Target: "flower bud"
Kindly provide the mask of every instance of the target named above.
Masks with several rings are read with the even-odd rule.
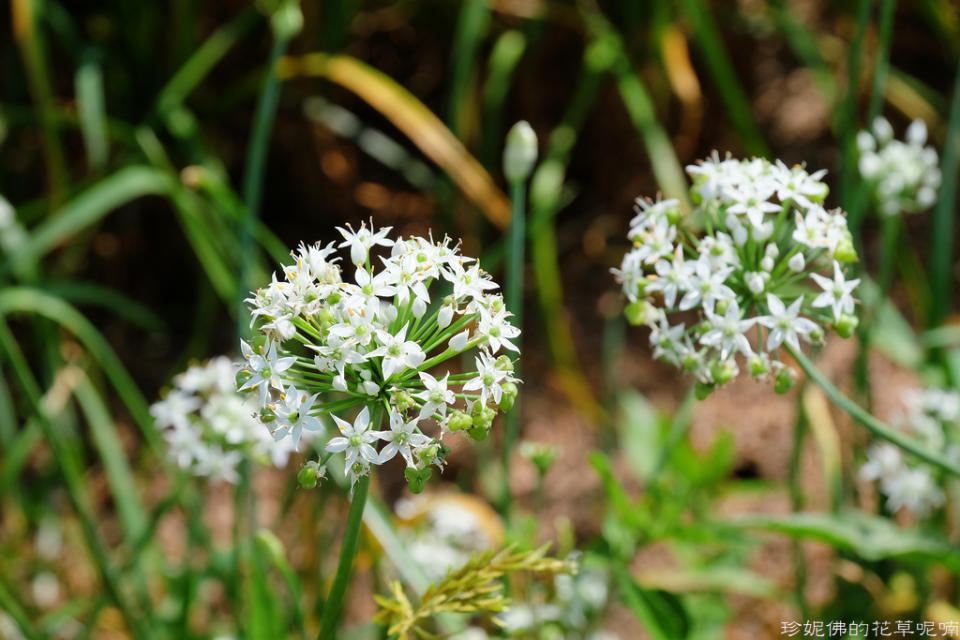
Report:
[[[432,471],[429,469],[418,469],[411,467],[406,467],[404,474],[411,492],[418,494],[422,492],[426,482],[432,475]]]
[[[859,321],[856,316],[848,314],[841,314],[840,318],[834,325],[834,329],[839,336],[843,338],[848,338],[852,336],[858,327]]]
[[[801,253],[798,252],[788,260],[788,266],[792,271],[797,272],[801,272],[805,267],[805,256]]]
[[[503,154],[503,172],[509,183],[523,182],[529,177],[537,160],[538,148],[537,136],[527,121],[519,121],[509,131],[506,138],[506,143]]]
[[[716,386],[722,386],[736,376],[737,370],[735,363],[730,360],[714,362],[710,370]]]
[[[453,432],[468,428],[472,426],[472,419],[468,414],[460,410],[453,409],[447,419],[447,428],[452,432]]]
[[[651,313],[654,309],[648,301],[644,300],[639,300],[626,306],[624,310],[624,314],[628,322],[632,325],[638,326],[646,324],[651,318]]]
[[[525,458],[534,464],[541,476],[545,475],[557,460],[560,452],[558,447],[544,443],[538,443],[526,441],[519,446],[520,454]]]
[[[318,484],[326,475],[326,467],[321,465],[316,461],[308,461],[296,476],[299,483],[303,488],[310,489],[315,488]]]
[[[848,232],[838,243],[833,253],[833,258],[842,263],[849,263],[857,261],[858,257],[851,237]]]
[[[816,328],[812,329],[809,333],[809,338],[814,342],[818,342],[822,340],[824,336],[824,333],[821,327],[817,326]]]
[[[755,354],[750,357],[749,362],[750,371],[751,375],[758,378],[766,375],[770,370],[770,365],[768,360],[760,355]]]
[[[746,282],[749,289],[754,295],[759,295],[765,290],[765,280],[760,272],[747,272],[745,275]]]
[[[480,426],[473,426],[467,431],[471,438],[477,441],[482,441],[487,437],[488,433],[488,429],[484,427]]]
[[[713,391],[715,389],[715,385],[701,382],[698,381],[695,385],[694,389],[697,400],[702,401],[706,399]]]
[[[495,367],[500,370],[510,373],[514,372],[514,364],[512,360],[508,355],[502,354],[496,359],[495,363]]]
[[[404,413],[414,406],[414,399],[409,391],[405,389],[396,389],[392,395],[392,403],[400,413]]]
[[[762,270],[768,272],[772,270],[774,266],[774,259],[768,256],[766,256],[760,260],[760,266]]]
[[[796,375],[794,370],[789,367],[785,367],[778,372],[775,378],[774,387],[775,392],[779,394],[785,394],[796,384]]]
[[[503,411],[508,411],[512,409],[518,395],[518,388],[516,384],[512,382],[508,382],[501,385],[502,391],[502,397],[498,406]]]
[[[271,28],[275,37],[279,40],[288,40],[294,37],[301,31],[303,24],[303,14],[297,1],[286,0],[280,4],[271,16],[270,20]]]

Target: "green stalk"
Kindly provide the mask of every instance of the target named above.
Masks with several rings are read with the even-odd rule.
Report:
[[[883,103],[883,98],[890,66],[889,59],[896,2],[895,0],[883,0],[878,28],[878,42],[877,61],[874,74],[874,81],[868,111],[868,123],[872,123],[873,119],[880,115]]]
[[[277,63],[287,49],[289,42],[288,38],[275,37],[268,60],[267,73],[254,116],[253,128],[248,150],[242,192],[246,213],[241,232],[240,273],[237,291],[237,336],[243,335],[244,325],[243,300],[246,294],[253,251],[253,234],[259,215],[259,209],[261,202],[267,147],[275,116],[279,97],[279,81],[276,71]]]
[[[804,505],[803,493],[799,484],[803,442],[807,424],[807,417],[804,411],[801,392],[797,397],[796,421],[794,427],[792,447],[788,473],[791,510],[795,513],[801,512]],[[805,588],[807,580],[806,567],[801,543],[795,539],[791,541],[791,550],[794,569],[794,594],[801,614],[806,618],[808,607],[805,596]]]
[[[928,326],[937,326],[949,310],[952,294],[952,270],[954,243],[954,223],[958,165],[960,158],[960,65],[958,65],[954,82],[953,95],[948,124],[947,137],[944,145],[941,166],[943,181],[934,212],[931,246],[930,282],[931,282],[930,310]]]
[[[882,249],[878,284],[883,295],[888,294],[892,282],[893,268],[898,261],[897,250],[901,226],[901,215],[884,216],[882,222]]]
[[[857,17],[855,34],[851,44],[848,58],[847,89],[841,107],[840,129],[841,143],[841,165],[839,187],[839,203],[849,210],[848,198],[852,192],[856,170],[856,147],[855,140],[857,101],[864,36],[868,22],[871,4],[870,0],[857,0]]]
[[[358,549],[363,514],[368,492],[370,479],[368,475],[360,478],[355,485],[353,497],[342,542],[336,574],[328,597],[324,603],[321,621],[321,630],[318,636],[318,640],[334,640],[345,594],[352,572],[352,565]]]
[[[514,325],[522,328],[523,310],[523,279],[525,248],[525,181],[518,181],[511,182],[510,189],[512,208],[511,224],[508,233],[509,251],[507,257],[507,269],[505,286],[506,306],[514,315]],[[505,417],[505,428],[503,452],[503,476],[502,497],[504,514],[509,514],[511,502],[510,481],[510,461],[519,425],[519,397],[513,408]],[[515,366],[515,375],[522,378],[519,359]],[[522,334],[515,339],[516,347],[521,348]]]
[[[845,395],[822,374],[803,352],[788,345],[784,345],[811,380],[821,387],[834,404],[878,437],[887,441],[916,456],[922,460],[960,477],[960,465],[940,453],[930,451],[915,441],[870,414]]]
[[[41,35],[37,27],[39,13],[42,3],[37,0],[12,0],[11,4],[13,35],[21,51],[30,92],[37,107],[41,129],[43,150],[45,158],[48,190],[50,197],[51,211],[57,210],[64,199],[67,183],[67,170],[62,146],[59,135],[59,125],[51,87],[47,72],[47,62]]]

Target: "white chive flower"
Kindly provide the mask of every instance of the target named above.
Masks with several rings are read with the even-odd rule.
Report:
[[[889,122],[878,116],[870,130],[860,131],[857,136],[857,144],[860,154],[858,165],[860,173],[870,186],[871,195],[879,212],[884,215],[893,216],[902,212],[911,213],[923,211],[931,207],[936,200],[941,181],[937,152],[933,147],[927,146],[927,129],[923,120],[914,120],[909,126],[903,141],[893,138],[893,130]]]
[[[513,374],[513,359],[520,355],[514,341],[519,335],[496,284],[475,259],[461,255],[457,244],[420,237],[393,238],[388,227],[378,230],[365,223],[360,228],[338,227],[341,248],[349,250],[349,266],[342,268],[334,244],[299,245],[290,264],[282,266],[267,285],[249,296],[254,336],[241,344],[244,359],[238,366],[237,386],[253,398],[256,416],[279,441],[292,441],[319,429],[321,417],[331,415],[342,432],[321,447],[329,454],[342,454],[352,482],[401,453],[412,489],[418,490],[432,465],[442,468],[446,448],[440,440],[446,432],[463,430],[476,439],[485,437],[497,412],[511,408],[520,382]],[[462,362],[472,355],[478,370],[442,370]]]
[[[295,439],[277,440],[266,426],[254,416],[260,409],[257,394],[239,393],[236,389],[236,368],[229,358],[221,356],[191,367],[173,378],[173,385],[164,396],[150,407],[150,412],[167,443],[170,456],[177,465],[195,475],[235,483],[239,478],[237,466],[245,458],[259,464],[272,464],[277,467],[285,467],[290,456],[298,447],[301,429],[306,428],[312,432],[322,430],[322,424],[315,418],[292,419],[290,407],[303,406],[303,401],[294,406],[295,399],[286,393],[286,411],[282,413],[286,427],[298,431]]]
[[[716,154],[688,168],[694,210],[683,213],[677,200],[638,200],[627,236],[633,245],[613,272],[628,302],[625,312],[629,321],[649,327],[654,356],[682,368],[696,377],[701,397],[732,379],[740,370],[737,358],[745,358],[750,374],[760,379],[773,378],[778,392],[790,388],[795,373],[781,363],[780,348],[800,349],[802,341],[819,342],[828,327],[849,338],[856,326],[855,312],[857,279],[848,279],[843,267],[857,259],[844,213],[823,208],[829,190],[823,180],[826,171],[759,159],[741,160]]]
[[[943,472],[919,460],[889,443],[872,443],[867,450],[867,458],[859,473],[861,479],[868,482],[876,482],[881,494],[885,496],[887,508],[894,513],[903,508],[921,518],[929,515],[945,503],[944,481]],[[905,411],[896,416],[893,422],[901,431],[930,450],[945,450],[948,457],[960,460],[960,448],[957,443],[960,438],[960,391],[930,388],[908,390],[902,395]]]

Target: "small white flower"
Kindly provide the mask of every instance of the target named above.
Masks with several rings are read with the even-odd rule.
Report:
[[[784,343],[796,350],[800,350],[798,335],[808,339],[811,333],[818,329],[816,323],[798,315],[803,301],[803,295],[799,297],[787,308],[777,295],[767,293],[767,305],[771,315],[757,317],[756,322],[770,329],[766,347],[771,353]]]
[[[256,353],[250,345],[241,340],[242,353],[246,361],[247,370],[252,375],[238,390],[255,389],[259,391],[261,403],[265,404],[269,387],[281,392],[283,388],[283,380],[280,375],[288,370],[296,361],[296,356],[278,357],[276,342],[267,339],[260,353]]]
[[[716,315],[711,309],[704,310],[711,327],[700,339],[700,343],[720,349],[720,358],[725,361],[731,353],[739,352],[748,357],[752,352],[749,342],[744,334],[753,326],[755,319],[743,319],[737,301],[728,304],[723,316]]]
[[[446,415],[447,406],[455,403],[455,394],[448,387],[449,372],[440,381],[427,372],[420,372],[419,376],[425,387],[425,390],[414,395],[425,402],[420,412],[420,419],[429,417],[436,413],[442,416]]]
[[[396,336],[386,331],[378,331],[377,336],[380,347],[369,352],[367,357],[382,357],[383,381],[389,380],[394,373],[401,372],[407,368],[415,368],[422,364],[426,356],[418,343],[406,340],[407,326],[404,326]]]
[[[309,415],[317,398],[316,394],[310,396],[290,385],[285,392],[283,400],[278,406],[276,412],[278,427],[273,431],[274,438],[278,440],[289,434],[295,449],[298,446],[303,428],[309,431],[318,431],[323,429],[323,425],[317,417]]]
[[[378,453],[371,444],[380,438],[382,433],[378,431],[371,430],[369,408],[365,406],[355,418],[353,424],[349,423],[335,415],[332,416],[342,436],[332,438],[325,447],[327,451],[335,453],[345,452],[346,460],[346,475],[356,462],[374,464],[378,461]]]
[[[385,237],[393,227],[384,227],[375,233],[364,224],[356,231],[348,224],[346,229],[339,227],[335,228],[344,237],[344,241],[338,246],[343,247],[350,247],[350,255],[352,263],[359,266],[365,263],[368,259],[370,249],[376,245],[388,247],[393,245],[393,240]]]
[[[431,439],[416,430],[418,419],[405,421],[402,415],[394,410],[390,416],[390,431],[379,432],[379,438],[387,442],[380,453],[378,463],[382,464],[392,459],[399,452],[409,467],[416,467],[411,448],[420,448],[430,443]]]
[[[812,301],[812,306],[816,308],[825,307],[831,307],[835,321],[839,321],[842,313],[852,314],[855,306],[855,301],[852,295],[854,290],[858,285],[861,279],[845,280],[839,263],[835,259],[833,263],[834,276],[833,280],[812,272],[811,276],[824,291]]]

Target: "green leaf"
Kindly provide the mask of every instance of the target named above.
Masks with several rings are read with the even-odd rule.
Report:
[[[148,405],[132,378],[116,354],[102,335],[86,318],[73,307],[62,300],[37,289],[26,287],[11,287],[0,291],[0,316],[15,313],[29,313],[41,316],[61,325],[75,335],[106,374],[142,431],[147,442],[155,452],[161,453],[164,449],[148,409]]]
[[[785,534],[795,538],[819,540],[839,549],[849,550],[869,561],[892,559],[910,560],[926,564],[942,564],[955,573],[960,574],[960,549],[942,537],[922,530],[901,528],[888,519],[854,510],[849,510],[835,514],[806,512],[775,516],[750,516],[737,519],[731,524],[746,528],[758,528]]]
[[[136,484],[116,429],[108,410],[99,394],[84,373],[76,371],[80,377],[75,384],[74,392],[90,428],[94,445],[102,461],[113,498],[125,532],[125,536],[130,545],[133,546],[146,529],[148,521],[147,514],[136,491]]]
[[[65,241],[75,234],[95,224],[116,208],[143,196],[164,194],[170,189],[170,180],[164,173],[149,167],[136,165],[124,168],[98,182],[74,198],[62,209],[34,229],[25,243],[10,256],[10,263],[16,273],[23,273],[29,270],[33,263],[59,244]]]
[[[638,479],[647,480],[655,469],[662,444],[662,420],[655,407],[641,394],[634,392],[626,392],[619,398],[621,437],[626,461]]]
[[[682,603],[676,596],[664,591],[643,589],[636,584],[623,567],[619,567],[616,572],[621,593],[624,602],[655,640],[681,640],[687,637],[690,626],[690,622]]]

